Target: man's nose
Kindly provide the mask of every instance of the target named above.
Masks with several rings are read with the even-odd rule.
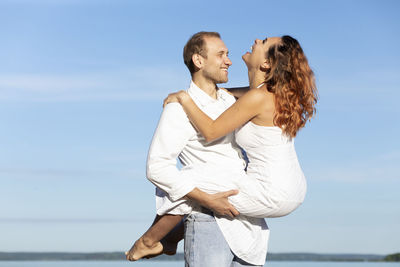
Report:
[[[232,64],[231,59],[230,61],[229,57],[226,57],[225,63],[226,65],[231,66]]]

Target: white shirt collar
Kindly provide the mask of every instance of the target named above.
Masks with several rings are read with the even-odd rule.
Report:
[[[221,100],[226,100],[226,94],[227,94],[224,90],[218,89],[217,92],[217,99],[215,99],[210,96],[196,85],[192,80],[189,88],[188,92],[192,97],[196,99],[196,103],[197,103],[202,106],[205,106],[209,104],[217,102]]]

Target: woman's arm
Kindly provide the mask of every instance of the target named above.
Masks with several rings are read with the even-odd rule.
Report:
[[[205,137],[206,141],[211,141],[219,138],[231,132],[235,129],[241,126],[259,114],[265,107],[265,100],[267,96],[261,89],[252,89],[240,98],[228,109],[215,120],[213,120],[200,110],[191,98],[184,90],[174,94],[170,94],[168,98],[164,101],[164,105],[168,103],[178,101],[183,107],[190,120],[199,131]]]
[[[247,87],[241,87],[225,88],[225,89],[232,94],[235,98],[239,98],[243,96],[246,92],[248,92],[250,88],[248,87],[250,86],[245,86]]]

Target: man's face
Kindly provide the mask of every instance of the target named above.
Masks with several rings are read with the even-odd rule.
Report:
[[[204,58],[204,64],[202,70],[203,76],[207,79],[212,80],[215,84],[222,83],[226,83],[228,80],[228,68],[232,63],[228,56],[228,50],[222,40],[218,38],[214,37],[205,37],[205,43],[207,50],[207,58]]]

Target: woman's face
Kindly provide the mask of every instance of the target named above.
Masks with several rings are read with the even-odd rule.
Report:
[[[271,37],[269,38],[265,38],[264,40],[256,39],[251,47],[251,52],[246,52],[242,57],[242,58],[246,64],[249,70],[256,69],[257,71],[261,67],[266,64],[267,57],[266,59],[268,49],[273,45],[279,43],[281,38],[279,37]]]

